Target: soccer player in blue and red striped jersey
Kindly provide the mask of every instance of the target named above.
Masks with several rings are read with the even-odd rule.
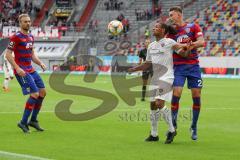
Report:
[[[188,54],[188,57],[183,57],[180,55],[175,53],[173,54],[174,68],[174,77],[175,77],[173,85],[174,87],[173,91],[172,104],[172,113],[173,123],[176,129],[177,127],[177,118],[179,106],[179,102],[185,82],[186,78],[187,80],[188,88],[191,89],[193,104],[192,109],[193,119],[192,117],[191,132],[192,132],[191,137],[193,140],[197,140],[197,123],[200,111],[201,103],[200,97],[201,95],[202,81],[199,63],[198,57],[197,48],[204,46],[204,41],[203,34],[199,25],[192,23],[185,23],[183,20],[183,15],[181,7],[173,7],[169,9],[169,19],[175,27],[177,34],[168,36],[172,38],[176,41],[180,43],[187,43],[192,42],[191,47],[191,53]]]
[[[22,89],[23,94],[26,95],[30,94],[30,95],[25,105],[25,108],[22,119],[18,124],[18,127],[21,128],[24,133],[29,133],[28,125],[32,127],[39,131],[45,131],[39,125],[37,118],[44,98],[46,94],[45,86],[40,76],[35,70],[32,65],[32,61],[41,67],[45,72],[46,67],[40,60],[34,52],[33,47],[34,42],[34,38],[29,31],[31,25],[31,21],[29,15],[25,14],[21,14],[18,18],[19,18],[20,31],[16,32],[11,38],[10,36],[10,41],[6,53],[6,57],[7,59],[13,67],[15,76],[19,83]],[[13,51],[15,57],[11,56]],[[30,116],[30,114],[32,119],[28,120]]]

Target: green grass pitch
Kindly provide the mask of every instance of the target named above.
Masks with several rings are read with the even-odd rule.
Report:
[[[67,95],[58,93],[50,88],[48,83],[49,75],[42,75],[47,88],[47,94],[39,120],[46,131],[42,133],[37,132],[31,129],[31,133],[27,135],[22,133],[16,125],[21,118],[24,104],[27,97],[22,96],[18,85],[15,79],[10,83],[11,91],[8,93],[0,92],[0,160],[18,159],[17,157],[1,154],[1,151],[60,160],[158,160],[216,160],[237,160],[240,156],[239,150],[240,146],[240,97],[239,99],[240,84],[240,80],[220,79],[204,79],[204,87],[202,91],[202,108],[199,123],[199,139],[196,141],[191,141],[189,129],[191,121],[190,110],[192,102],[189,90],[185,89],[182,96],[181,103],[178,134],[172,144],[166,146],[164,143],[167,127],[164,121],[159,121],[159,131],[160,141],[155,143],[147,143],[143,140],[148,136],[150,128],[150,124],[148,115],[149,111],[149,102],[142,102],[138,98],[136,106],[129,106],[120,99],[117,108],[108,114],[92,120],[83,122],[79,121],[74,122],[64,121],[57,118],[54,112],[54,109],[57,103],[66,98],[74,100],[71,111],[75,113],[85,112],[96,107],[102,101],[87,97]],[[71,75],[66,81],[67,84],[86,86],[93,88],[107,91],[116,95],[116,91],[114,90],[109,76],[100,76],[95,83],[87,83],[83,82],[83,76]],[[2,84],[3,76],[1,73],[0,83]]]

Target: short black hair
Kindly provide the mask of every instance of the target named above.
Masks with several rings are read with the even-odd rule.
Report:
[[[180,13],[183,13],[182,8],[178,6],[173,6],[175,7],[171,7],[169,10],[169,12],[174,11],[176,11]]]
[[[172,26],[165,24],[167,23],[160,23],[162,22],[158,23],[162,26],[160,27],[165,29],[165,34],[169,34],[173,35],[177,34],[177,33],[176,29]]]

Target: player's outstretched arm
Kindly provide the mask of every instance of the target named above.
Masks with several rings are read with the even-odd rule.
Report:
[[[12,54],[13,51],[9,49],[6,49],[6,53],[4,54],[6,54],[6,58],[12,66],[16,71],[18,75],[23,76],[27,75],[26,74],[24,70],[19,67],[19,65],[17,65]]]
[[[202,30],[198,24],[195,24],[194,30],[194,34],[196,39],[196,41],[192,43],[190,49],[196,49],[202,47],[204,47],[205,43],[205,40],[204,39]]]
[[[205,41],[203,37],[204,36],[200,36],[196,39],[198,40],[194,42],[193,41],[190,47],[190,50],[202,47],[204,47]]]
[[[172,46],[172,49],[175,51],[177,51],[175,52],[183,57],[187,57],[190,52],[189,53],[190,49],[190,44],[186,44],[176,43],[176,44]]]
[[[128,72],[132,72],[141,71],[147,70],[151,65],[152,63],[149,61],[145,61],[145,62],[132,68],[128,69]]]
[[[34,49],[32,52],[32,60],[35,64],[39,65],[42,69],[44,72],[46,70],[46,66],[45,65],[38,57],[35,53]]]

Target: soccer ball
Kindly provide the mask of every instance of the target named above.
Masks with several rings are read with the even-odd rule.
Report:
[[[108,32],[112,34],[113,35],[118,35],[122,32],[123,28],[123,26],[121,22],[117,20],[115,20],[111,21],[108,25]]]

